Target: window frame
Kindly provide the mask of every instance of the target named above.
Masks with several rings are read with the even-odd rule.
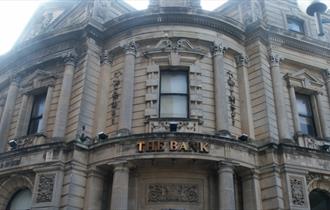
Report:
[[[304,20],[294,16],[288,16],[286,17],[287,29],[288,31],[297,33],[301,34],[305,34],[306,32],[305,22]],[[297,24],[301,30],[302,31],[298,31],[293,29],[289,27],[290,23],[288,22],[292,22],[297,23]]]
[[[301,118],[310,119],[312,123],[310,125],[312,126],[313,130],[313,134],[309,133],[305,133],[302,129],[301,125],[300,128],[300,129],[303,134],[308,135],[314,137],[318,137],[319,135],[316,123],[316,116],[315,111],[316,113],[315,107],[313,107],[313,100],[312,95],[295,91],[296,98],[296,102],[298,117],[299,124],[301,124]],[[303,98],[307,100],[304,101],[307,101],[310,111],[309,115],[302,114],[299,112],[298,105],[298,96],[302,96],[299,98]]]
[[[189,120],[190,118],[190,94],[189,75],[190,71],[189,67],[183,66],[162,66],[164,67],[160,67],[159,74],[159,102],[158,111],[159,119],[165,119],[184,120]],[[187,110],[186,117],[162,117],[161,114],[161,97],[165,95],[172,95],[172,96],[176,95],[181,96],[186,96],[187,100],[186,105]],[[179,72],[177,71],[184,72],[186,75],[186,79],[187,93],[162,93],[162,81],[161,83],[162,77],[162,73],[165,72]]]
[[[28,121],[28,127],[27,125],[26,135],[34,135],[40,133],[38,130],[39,130],[39,122],[43,120],[45,113],[45,108],[46,104],[45,104],[47,96],[47,92],[43,92],[45,91],[31,95],[32,99],[32,104]],[[43,110],[42,114],[35,116],[34,115],[33,117],[36,104],[36,99],[39,98],[38,102],[38,106],[40,106],[43,102]],[[36,120],[38,123],[37,130],[35,131],[31,129],[31,127]],[[43,100],[40,100],[41,99]]]

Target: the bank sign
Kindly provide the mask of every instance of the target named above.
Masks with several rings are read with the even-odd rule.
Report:
[[[204,142],[188,141],[165,141],[158,140],[154,141],[138,141],[137,146],[137,150],[139,153],[150,152],[190,152],[205,153],[209,153],[209,147],[208,143]]]

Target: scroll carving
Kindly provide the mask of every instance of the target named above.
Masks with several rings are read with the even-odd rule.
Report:
[[[160,184],[149,184],[148,187],[148,202],[152,203],[165,202],[172,202],[193,203],[198,203],[200,199],[199,198],[199,186],[196,184],[180,184],[166,183],[162,183]]]
[[[215,44],[211,47],[211,51],[214,56],[218,55],[222,55],[222,57],[227,49],[225,46],[224,47],[222,43],[220,44]]]
[[[51,202],[52,200],[53,191],[55,182],[55,178],[56,174],[48,174],[46,175],[40,175],[39,180],[37,195],[36,200],[37,203],[47,202]]]
[[[289,182],[291,194],[291,203],[296,206],[305,206],[306,204],[305,194],[304,179],[303,177],[291,176],[289,178]]]

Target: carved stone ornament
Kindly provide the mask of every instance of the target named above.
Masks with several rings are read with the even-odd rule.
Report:
[[[135,41],[130,41],[129,43],[124,46],[124,48],[126,52],[126,54],[131,54],[136,55],[137,49],[137,43],[136,45]]]
[[[55,182],[55,178],[56,174],[50,174],[44,175],[45,174],[41,175],[40,174],[38,188],[37,192],[36,201],[38,203],[47,202],[51,202],[52,200],[53,191]]]
[[[239,67],[243,66],[248,64],[249,60],[248,56],[244,56],[243,54],[239,54],[235,56],[236,65]]]
[[[231,112],[232,125],[234,126],[235,125],[235,121],[236,111],[235,113],[236,108],[235,104],[236,100],[234,93],[234,89],[235,83],[233,78],[233,74],[231,72],[227,72],[228,76],[228,80],[227,82],[229,86],[230,91],[229,100]]]
[[[198,132],[199,130],[199,124],[198,120],[182,121],[175,122],[175,123],[171,121],[160,121],[155,120],[155,121],[150,120],[149,123],[149,132],[170,132],[170,128],[171,124],[176,124],[177,128],[176,132]]]
[[[293,176],[289,176],[289,181],[291,197],[292,198],[291,203],[296,206],[300,206],[302,207],[306,205],[305,191],[304,182],[304,178],[302,177]]]
[[[111,108],[111,118],[112,126],[115,123],[116,113],[118,107],[119,99],[119,93],[120,79],[121,73],[119,72],[115,72],[113,77],[112,86],[112,94],[111,99],[112,97]]]
[[[280,63],[282,60],[282,58],[277,54],[272,54],[271,53],[270,58],[271,65],[280,65]]]
[[[227,47],[223,46],[223,44],[221,43],[219,44],[215,44],[211,47],[211,51],[214,56],[217,55],[224,55],[224,54],[227,49]]]
[[[103,50],[100,56],[100,63],[103,64],[112,64],[112,56],[110,55],[108,50]]]
[[[68,52],[63,56],[64,62],[67,65],[75,65],[77,61],[78,56],[75,50],[72,50]]]
[[[170,202],[191,203],[198,203],[200,199],[199,198],[199,186],[196,184],[184,184],[164,183],[160,183],[158,184],[149,184],[148,187],[148,195],[147,193],[148,198],[147,199],[149,203]]]
[[[310,173],[306,175],[307,186],[308,185],[313,181],[316,180],[320,180],[324,177],[320,174],[314,173]]]

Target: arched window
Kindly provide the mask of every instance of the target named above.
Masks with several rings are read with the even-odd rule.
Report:
[[[330,209],[330,193],[322,190],[316,189],[312,191],[311,191],[309,195],[310,203],[311,210],[326,210]]]
[[[29,210],[31,209],[32,201],[32,192],[28,189],[24,189],[17,191],[12,197],[6,209],[7,210]]]

